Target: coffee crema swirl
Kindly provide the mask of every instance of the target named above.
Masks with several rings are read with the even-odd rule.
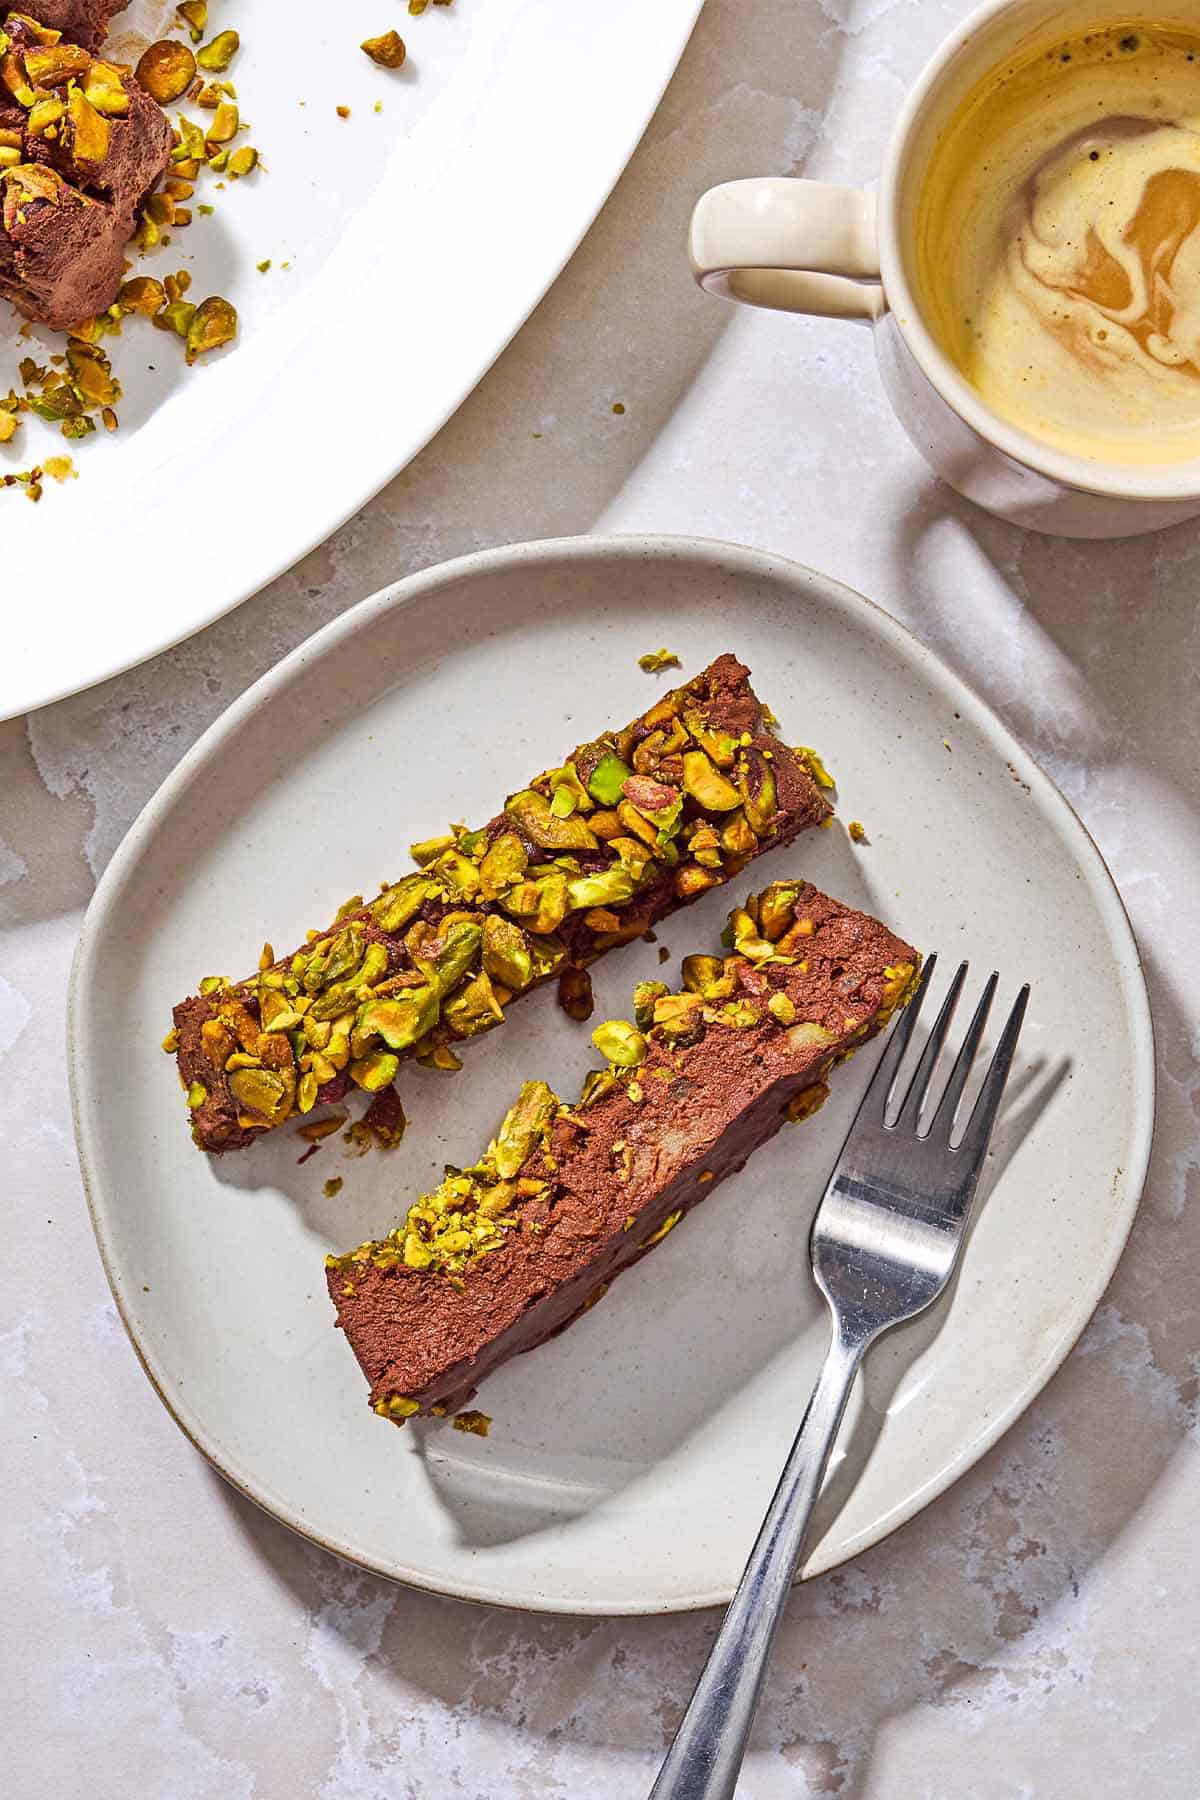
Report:
[[[932,326],[951,358],[995,410],[1035,436],[1072,452],[1111,461],[1178,461],[1200,456],[1200,36],[1158,26],[1121,27],[1052,46],[994,76],[968,97],[934,149],[919,202],[916,238],[918,286]]]

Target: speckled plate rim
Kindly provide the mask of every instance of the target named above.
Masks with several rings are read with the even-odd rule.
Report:
[[[1050,1354],[981,1430],[965,1438],[961,1456],[912,1493],[882,1523],[843,1542],[837,1554],[810,1558],[805,1580],[842,1565],[894,1532],[968,1471],[1013,1425],[1062,1365],[1099,1304],[1122,1254],[1142,1195],[1151,1152],[1155,1118],[1156,1068],[1152,1014],[1136,938],[1113,876],[1093,838],[1068,801],[983,698],[901,624],[856,590],[795,560],[730,542],[682,535],[635,534],[540,540],[481,551],[434,566],[382,589],[315,633],[248,688],[189,750],[137,817],[103,874],[83,921],[70,976],[67,1011],[67,1052],[72,1115],[85,1194],[102,1263],[122,1322],[151,1385],[174,1421],[210,1464],[239,1492],[305,1539],[372,1573],[448,1597],[538,1613],[607,1617],[687,1612],[728,1603],[733,1591],[728,1584],[665,1601],[651,1597],[644,1604],[608,1603],[601,1597],[565,1605],[534,1590],[517,1597],[465,1572],[462,1581],[435,1580],[419,1568],[365,1556],[331,1534],[314,1532],[286,1499],[247,1470],[191,1412],[138,1336],[111,1236],[98,1147],[81,1101],[91,1082],[87,999],[103,934],[148,844],[197,770],[235,736],[246,716],[285,689],[300,669],[320,659],[350,636],[370,631],[380,617],[478,575],[565,559],[628,561],[661,557],[773,580],[792,580],[845,617],[865,616],[872,630],[890,643],[898,658],[938,682],[1028,786],[1092,878],[1092,891],[1111,937],[1128,951],[1118,964],[1135,1082],[1130,1138],[1121,1168],[1119,1221],[1105,1259],[1096,1260],[1071,1296],[1063,1329]]]

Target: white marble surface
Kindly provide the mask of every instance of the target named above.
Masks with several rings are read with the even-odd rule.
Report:
[[[117,1324],[88,1228],[71,1142],[63,1056],[63,997],[73,940],[96,875],[161,776],[249,679],[325,620],[393,577],[477,545],[553,534],[629,529],[697,531],[772,547],[827,569],[879,600],[983,690],[1073,799],[1118,876],[1147,960],[1160,1043],[1161,1119],[1150,1183],[1125,1261],[1081,1346],[1030,1413],[964,1482],[863,1561],[798,1592],[785,1624],[742,1790],[749,1800],[1076,1800],[1193,1800],[1200,1787],[1200,1729],[1194,1697],[1200,1572],[1196,1267],[1200,1250],[1200,975],[1200,714],[1200,524],[1142,541],[1081,547],[1023,536],[976,513],[933,484],[882,405],[865,330],[736,313],[692,290],[681,252],[691,198],[716,178],[790,170],[867,180],[906,82],[962,7],[954,0],[710,0],[686,59],[615,197],[554,290],[462,412],[403,476],[298,569],[193,642],[112,683],[0,730],[0,1159],[14,1275],[1,1328],[5,1571],[22,1595],[0,1635],[0,1710],[8,1793],[152,1800],[528,1800],[642,1795],[715,1626],[712,1616],[608,1623],[531,1619],[416,1596],[337,1565],[243,1503],[193,1453],[154,1398]]]

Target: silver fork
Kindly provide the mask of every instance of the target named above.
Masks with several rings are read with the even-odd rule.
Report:
[[[832,1311],[833,1331],[829,1351],[751,1556],[649,1800],[729,1800],[734,1794],[775,1634],[786,1603],[827,1464],[859,1366],[868,1347],[885,1331],[924,1312],[943,1292],[954,1270],[1023,1021],[1029,992],[1023,987],[1010,1013],[961,1139],[953,1142],[955,1119],[984,1031],[999,977],[990,975],[931,1121],[921,1130],[930,1084],[968,971],[961,963],[892,1122],[888,1116],[899,1073],[938,959],[930,954],[910,1004],[895,1027],[853,1123],[814,1220],[810,1249],[815,1278]]]

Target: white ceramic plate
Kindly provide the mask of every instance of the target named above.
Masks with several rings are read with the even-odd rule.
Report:
[[[391,1226],[416,1192],[482,1147],[522,1076],[544,1076],[568,1094],[596,1056],[547,991],[514,1009],[504,1028],[473,1046],[460,1076],[406,1068],[402,1088],[411,1128],[400,1150],[349,1161],[339,1137],[301,1167],[294,1132],[216,1162],[192,1149],[173,1065],[157,1048],[172,1006],[204,974],[252,969],[263,937],[297,942],[347,895],[404,869],[408,841],[492,812],[499,797],[595,730],[634,715],[661,685],[638,671],[637,654],[666,643],[692,672],[726,647],[742,655],[791,738],[820,746],[839,779],[841,817],[864,821],[871,845],[855,849],[839,826],[762,860],[754,885],[792,870],[879,914],[921,947],[1003,971],[1002,1001],[1029,979],[1031,1010],[978,1221],[952,1301],[874,1351],[852,1417],[850,1458],[833,1471],[808,1572],[826,1569],[885,1535],[971,1465],[1039,1391],[1088,1320],[1122,1248],[1146,1168],[1153,1114],[1152,1036],[1144,985],[1126,916],[1098,853],[1062,798],[985,706],[884,613],[829,579],[757,552],[687,539],[568,540],[485,553],[412,577],[332,623],[246,693],[191,751],[144,812],[110,865],[87,916],[72,984],[70,1056],[79,1147],[101,1250],[121,1311],[150,1376],[183,1429],[232,1482],[304,1535],[387,1575],[461,1596],[584,1614],[668,1610],[720,1602],[731,1593],[814,1377],[827,1332],[805,1254],[810,1218],[875,1053],[841,1070],[833,1099],[811,1124],[784,1132],[566,1334],[488,1379],[478,1402],[496,1421],[486,1443],[437,1425],[395,1432],[372,1415],[354,1357],[332,1325],[321,1259]],[[637,944],[597,965],[598,1017],[626,1013],[634,980],[660,971],[655,946]],[[732,895],[716,891],[660,929],[673,957],[714,946]]]
[[[143,263],[144,272],[192,271],[192,297],[221,292],[239,308],[241,331],[236,345],[187,371],[179,343],[135,318],[107,345],[124,388],[120,432],[71,445],[34,420],[0,454],[1,471],[70,449],[80,475],[31,506],[17,489],[0,492],[9,587],[23,595],[48,591],[44,573],[66,537],[89,547],[76,580],[59,585],[51,605],[25,609],[0,661],[0,719],[103,679],[186,637],[245,599],[323,539],[407,463],[460,404],[557,275],[623,170],[684,48],[703,0],[458,0],[411,19],[398,1],[302,8],[302,27],[291,29],[278,0],[240,0],[235,17],[213,8],[213,29],[235,22],[244,44],[232,69],[242,110],[270,170],[218,189],[206,178],[192,200],[216,207]],[[173,19],[172,0],[133,0],[109,43],[129,61]],[[410,53],[402,72],[380,71],[359,50],[360,38],[398,22]],[[19,319],[0,307],[0,392],[17,381]],[[62,339],[40,332],[33,353],[62,350]]]

